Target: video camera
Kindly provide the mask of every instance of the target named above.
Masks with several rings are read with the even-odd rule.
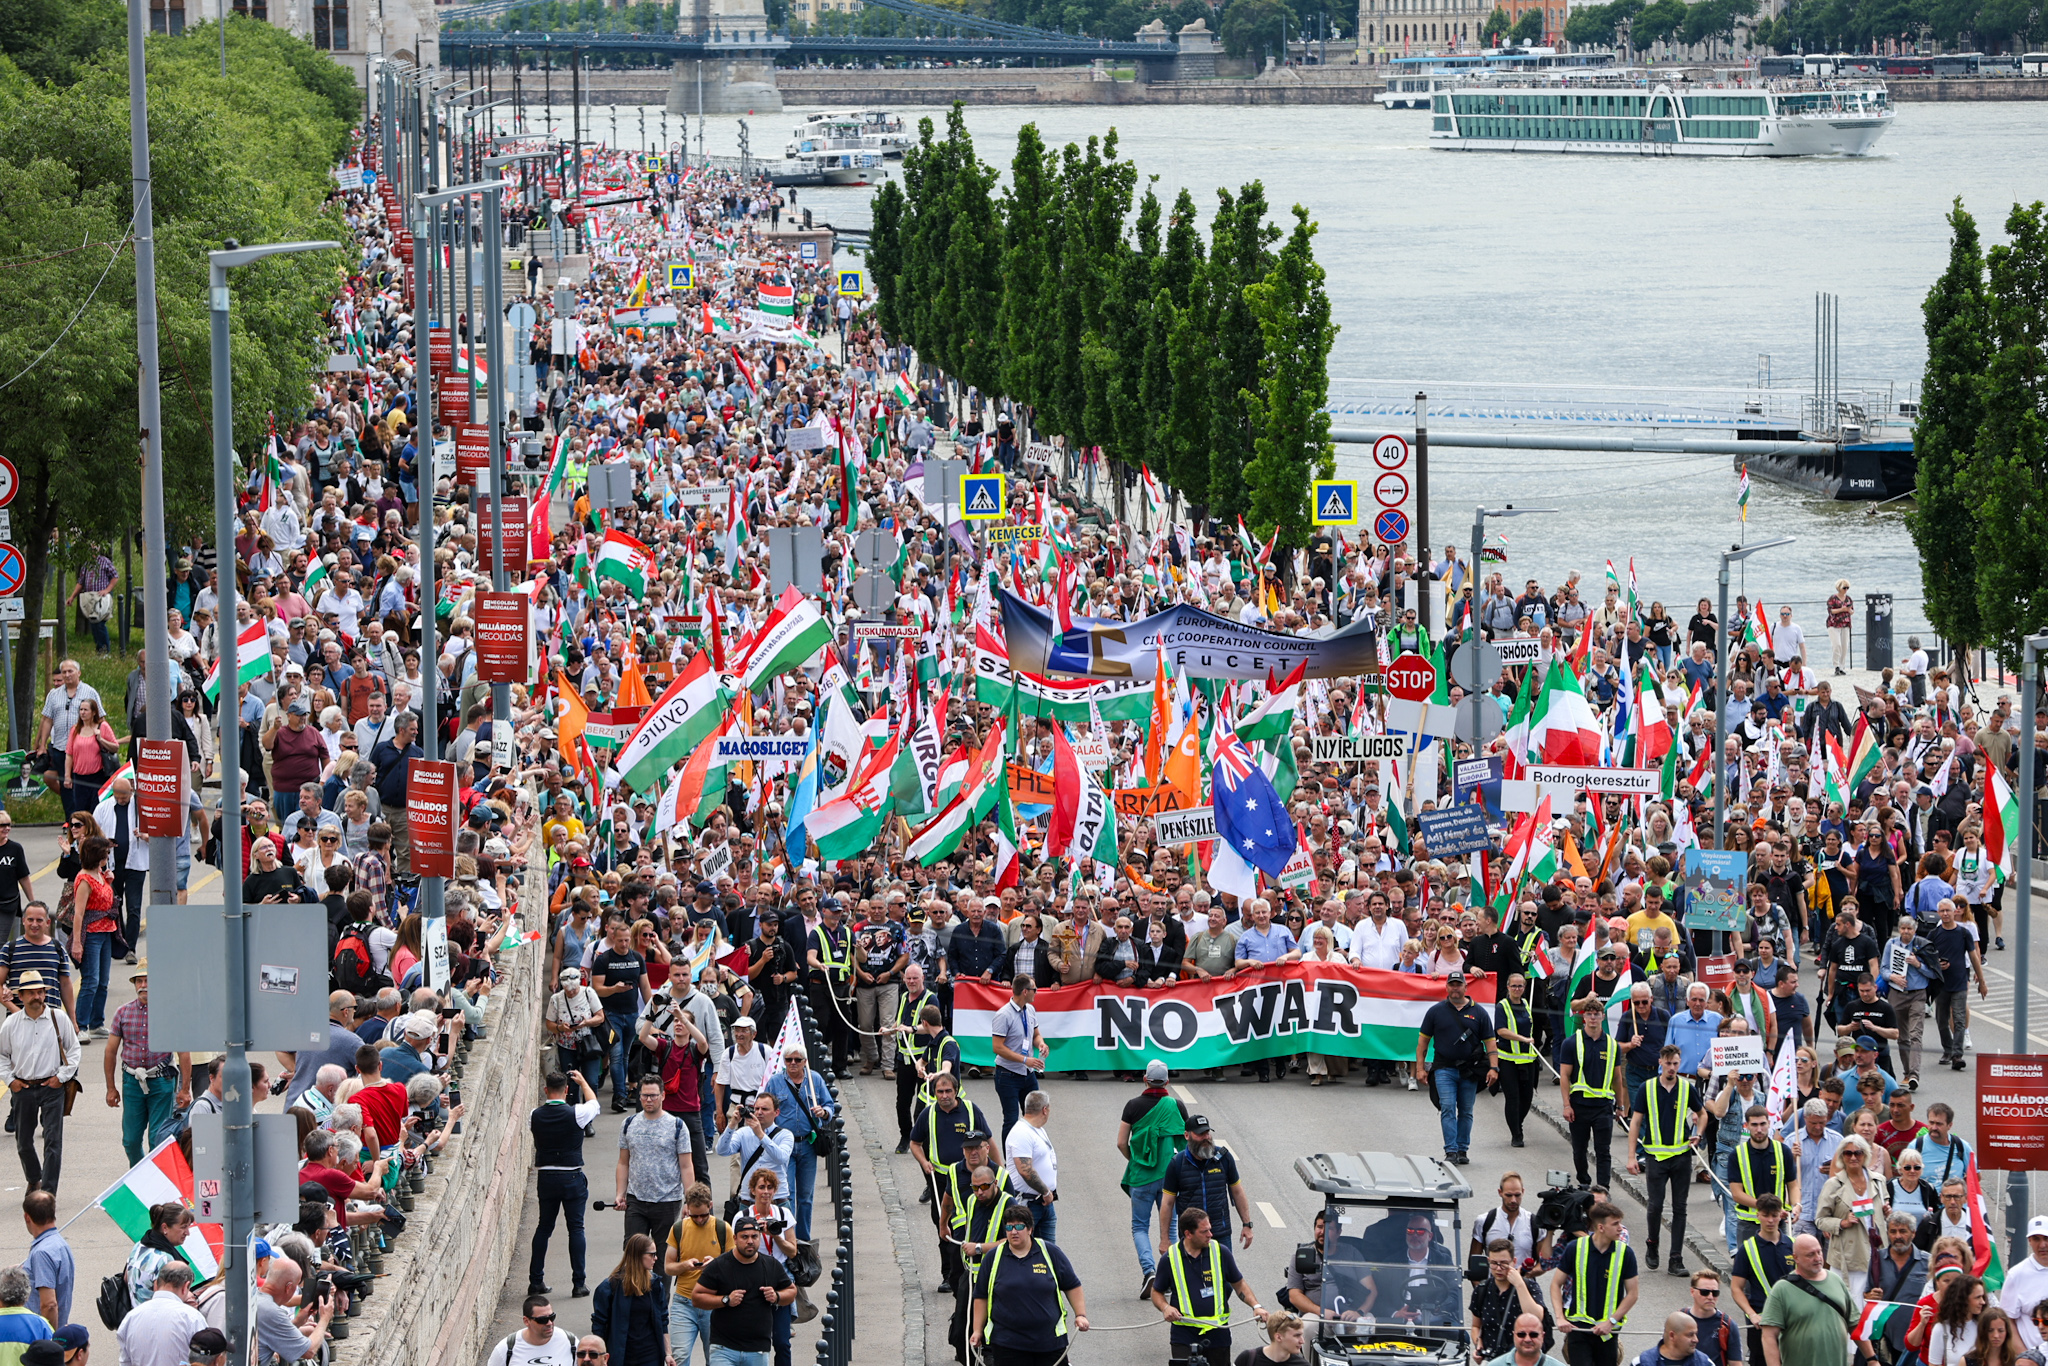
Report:
[[[1555,1235],[1554,1242],[1558,1244],[1590,1231],[1589,1212],[1596,1199],[1589,1187],[1578,1183],[1566,1172],[1552,1171],[1545,1174],[1550,1186],[1537,1194],[1532,1223],[1537,1234],[1550,1233]]]

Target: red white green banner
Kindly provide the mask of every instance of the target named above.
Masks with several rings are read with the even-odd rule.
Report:
[[[1421,1019],[1445,994],[1444,979],[1336,964],[1297,963],[1253,968],[1233,976],[1143,989],[1096,983],[1039,990],[1033,1003],[1050,1054],[1049,1071],[1136,1070],[1155,1057],[1175,1068],[1211,1068],[1309,1051],[1346,1057],[1413,1061]],[[991,1036],[994,1014],[1010,1000],[1008,984],[962,980],[955,985],[955,1029],[965,1063],[987,1067],[993,1063]],[[1490,1008],[1496,996],[1491,982],[1474,982],[1471,999]]]

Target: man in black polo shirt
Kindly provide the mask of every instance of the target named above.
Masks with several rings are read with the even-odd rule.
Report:
[[[0,944],[14,939],[24,900],[34,896],[29,862],[23,846],[12,837],[12,816],[0,810]]]
[[[539,1217],[531,1248],[528,1294],[551,1294],[543,1279],[547,1248],[559,1213],[566,1216],[574,1298],[586,1295],[584,1216],[588,1194],[582,1148],[585,1130],[597,1117],[601,1106],[587,1079],[573,1070],[568,1076],[556,1071],[545,1078],[545,1100],[530,1116],[529,1125],[534,1137]],[[572,1106],[566,1101],[571,1077],[581,1089],[583,1099]]]
[[[1478,1087],[1495,1083],[1498,1078],[1495,1029],[1491,1016],[1466,996],[1464,974],[1452,971],[1446,978],[1446,999],[1430,1007],[1419,1029],[1415,1065],[1416,1082],[1430,1086],[1439,1106],[1445,1159],[1454,1164],[1469,1164],[1468,1152]]]

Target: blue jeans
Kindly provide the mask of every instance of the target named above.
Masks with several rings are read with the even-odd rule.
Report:
[[[713,1345],[709,1347],[709,1359],[711,1366],[770,1366],[771,1355],[768,1351],[754,1352],[741,1351],[733,1348]]]
[[[77,1023],[81,1030],[103,1027],[112,960],[112,932],[89,932],[85,934],[80,970],[81,983],[77,1000]]]
[[[1478,1084],[1465,1078],[1453,1067],[1437,1067],[1431,1073],[1431,1082],[1440,1105],[1440,1121],[1445,1155],[1469,1151]]]
[[[131,1165],[136,1165],[174,1119],[174,1102],[178,1081],[173,1075],[151,1079],[146,1085],[124,1070],[122,1075],[122,1143]]]
[[[1032,1211],[1034,1222],[1034,1233],[1036,1237],[1048,1243],[1056,1243],[1056,1231],[1057,1219],[1056,1204],[1050,1204],[1034,1202],[1027,1207]]]
[[[691,1304],[686,1297],[672,1295],[668,1310],[672,1355],[678,1366],[689,1366],[694,1344],[701,1338],[708,1354],[712,1350],[709,1337],[711,1310],[698,1308]]]
[[[805,1138],[798,1138],[792,1146],[789,1168],[789,1178],[796,1222],[796,1236],[801,1241],[810,1241],[814,1191],[818,1159],[816,1148]]]
[[[1128,1190],[1131,1206],[1131,1231],[1139,1262],[1145,1276],[1151,1277],[1156,1269],[1156,1259],[1150,1232],[1163,1186],[1163,1179],[1132,1187]]]
[[[634,1039],[637,1011],[621,1015],[607,1011],[605,1017],[616,1036],[611,1048],[610,1063],[612,1074],[611,1082],[615,1103],[632,1106],[636,1101],[629,1093],[627,1075],[627,1061]]]
[[[1037,1073],[1031,1072],[1018,1073],[997,1065],[993,1070],[993,1082],[1002,1112],[1002,1131],[994,1137],[1002,1144],[1020,1119],[1023,1097],[1038,1089]]]

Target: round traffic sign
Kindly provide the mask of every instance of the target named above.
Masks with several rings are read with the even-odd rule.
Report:
[[[1383,469],[1399,469],[1407,463],[1410,455],[1410,448],[1406,439],[1397,434],[1387,434],[1376,440],[1372,449],[1373,459]]]
[[[25,562],[20,551],[11,544],[0,542],[0,597],[9,597],[17,595],[21,592],[25,578]]]
[[[5,508],[13,501],[19,491],[19,478],[17,469],[10,459],[0,455],[0,508]]]
[[[1409,482],[1405,475],[1392,471],[1379,474],[1374,483],[1373,490],[1376,501],[1384,507],[1396,507],[1406,502],[1409,494]]]
[[[1456,738],[1470,742],[1484,744],[1498,735],[1505,726],[1498,707],[1489,700],[1480,699],[1476,707],[1469,701],[1458,706],[1454,722]],[[1476,740],[1473,732],[1476,721],[1478,732]]]
[[[1467,641],[1459,645],[1450,662],[1451,680],[1469,692],[1489,687],[1500,677],[1503,667],[1502,655],[1491,643]]]
[[[1388,665],[1383,675],[1384,684],[1390,695],[1407,701],[1420,702],[1432,696],[1435,691],[1438,679],[1436,668],[1429,660],[1417,653],[1410,652],[1404,654]]]
[[[1374,524],[1374,534],[1382,542],[1392,544],[1404,541],[1409,534],[1409,521],[1407,515],[1398,509],[1389,508],[1381,512],[1376,518]]]

